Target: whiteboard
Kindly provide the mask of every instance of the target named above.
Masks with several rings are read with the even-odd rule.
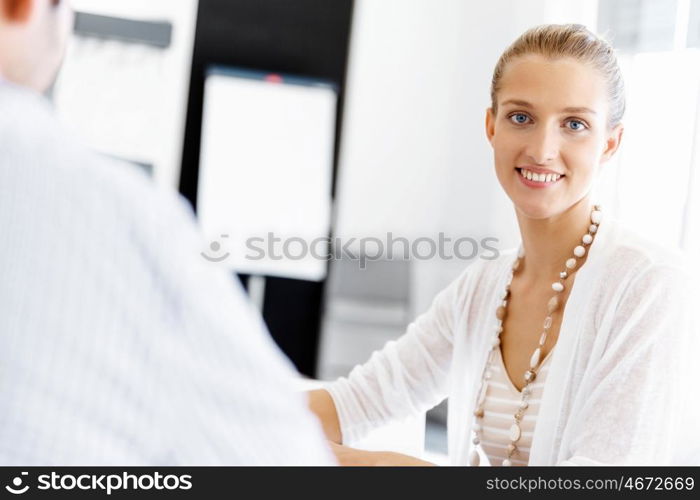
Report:
[[[257,275],[286,277],[316,281],[324,280],[327,269],[328,239],[331,216],[331,192],[337,99],[337,92],[332,85],[317,81],[229,69],[215,68],[209,71],[205,81],[197,203],[199,217],[205,234],[212,245],[204,255],[236,272]]]

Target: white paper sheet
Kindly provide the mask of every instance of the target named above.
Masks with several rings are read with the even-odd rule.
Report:
[[[332,86],[303,81],[288,82],[281,78],[214,70],[207,77],[205,86],[198,194],[198,213],[205,232],[213,245],[206,255],[237,272],[261,275],[289,277],[317,281],[326,278],[327,260],[328,247],[323,240],[327,240],[331,214],[331,188],[337,95]],[[311,246],[315,249],[316,257],[310,254]]]

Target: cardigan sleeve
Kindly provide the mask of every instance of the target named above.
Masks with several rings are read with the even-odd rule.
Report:
[[[675,266],[651,264],[627,288],[614,311],[611,331],[602,354],[590,363],[590,379],[582,386],[588,389],[582,404],[575,406],[570,431],[568,457],[557,465],[679,465],[700,462],[700,435],[688,425],[698,421],[696,378],[692,378],[692,365],[698,361],[698,326],[691,314],[692,302],[698,299],[697,292],[684,269]]]
[[[478,264],[471,265],[455,280],[435,297],[429,309],[408,326],[407,330],[399,339],[387,342],[381,350],[375,351],[367,362],[354,368],[347,377],[343,377],[325,386],[334,401],[338,414],[343,444],[353,444],[373,429],[390,422],[425,412],[447,397],[447,381],[451,363],[456,310],[455,303],[474,269]]]

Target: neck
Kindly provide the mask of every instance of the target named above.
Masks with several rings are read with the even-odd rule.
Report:
[[[575,246],[582,245],[581,238],[587,232],[590,225],[590,216],[593,204],[587,195],[581,200],[561,214],[545,219],[534,219],[516,211],[525,254],[521,267],[520,273],[526,282],[534,283],[555,281],[560,271],[564,270],[565,261],[573,256],[573,250]],[[588,251],[589,246],[584,245]]]

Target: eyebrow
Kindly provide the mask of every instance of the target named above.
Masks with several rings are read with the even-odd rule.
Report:
[[[572,113],[589,113],[594,115],[598,114],[593,110],[586,107],[567,107],[562,110],[563,112]],[[509,104],[520,106],[532,109],[534,106],[526,101],[519,100],[515,100],[511,99],[506,101],[502,103],[502,106]]]

